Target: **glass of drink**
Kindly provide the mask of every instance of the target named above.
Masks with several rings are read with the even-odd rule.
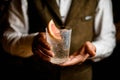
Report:
[[[61,39],[57,39],[53,37],[49,34],[48,30],[46,29],[47,42],[52,46],[52,51],[54,52],[55,56],[51,58],[51,62],[57,64],[63,63],[64,62],[68,59],[69,55],[70,47],[71,39],[71,35],[72,29],[59,29],[60,33]]]

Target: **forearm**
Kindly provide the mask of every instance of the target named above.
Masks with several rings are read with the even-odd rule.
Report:
[[[2,40],[3,48],[4,48],[6,52],[10,53],[12,55],[22,57],[28,57],[33,55],[32,48],[32,44],[34,36],[38,33],[34,34],[28,34],[30,35],[26,34],[22,34],[17,32],[10,32],[10,30],[9,30],[5,32]]]
[[[96,53],[95,57],[91,58],[92,60],[96,62],[108,57],[112,54],[113,51],[116,44],[116,42],[114,38],[113,36],[113,39],[109,40],[104,41],[106,40],[101,41],[103,40],[91,42],[94,44],[96,48]]]
[[[116,31],[115,26],[113,22],[112,6],[112,4],[110,0],[105,0],[107,1],[101,0],[100,0],[99,4],[96,10],[95,26],[95,35],[94,39],[92,43],[96,46],[96,56],[92,58],[94,62],[95,61],[99,61],[111,55],[113,51],[116,44],[116,37],[115,39]]]
[[[23,57],[28,57],[32,55],[33,55],[32,50],[32,43],[33,39],[36,34],[37,33],[33,34],[28,34],[29,28],[28,22],[27,11],[27,6],[26,8],[27,4],[23,2],[26,0],[21,0],[21,2],[20,2],[17,0],[12,0],[12,1],[10,5],[9,12],[9,17],[8,22],[9,20],[9,25],[8,25],[6,30],[4,31],[3,36],[2,42],[3,46],[3,47],[5,50],[7,52],[13,55]],[[19,4],[21,3],[21,5],[17,5]]]

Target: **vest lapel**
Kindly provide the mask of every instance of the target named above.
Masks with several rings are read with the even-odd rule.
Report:
[[[77,6],[81,6],[80,2],[82,1],[80,0],[72,0],[70,9],[67,16],[65,23],[65,25],[69,22],[70,18],[71,17],[72,17],[78,13],[75,11],[79,11],[76,9],[80,8]],[[69,18],[69,16],[70,16],[70,17]]]
[[[52,10],[54,11],[56,15],[60,18],[59,7],[57,5],[56,0],[45,0],[48,5],[51,9]]]

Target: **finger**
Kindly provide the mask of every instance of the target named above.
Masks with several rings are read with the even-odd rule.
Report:
[[[79,52],[74,52],[71,56],[70,54],[70,59],[74,58],[78,53]]]
[[[86,52],[90,54],[90,56],[95,56],[96,52],[96,49],[94,45],[90,42],[86,42]]]
[[[46,61],[50,61],[50,57],[46,55],[40,50],[39,49],[35,51],[40,57],[41,59]]]
[[[79,50],[73,53],[70,57],[71,59],[78,55],[84,55],[85,53],[85,46],[83,45]]]
[[[84,53],[84,49],[85,51],[84,46],[84,44],[79,50],[73,53],[70,57],[70,58],[74,58],[74,56],[76,56],[80,54]]]
[[[38,44],[38,49],[42,51],[45,55],[52,57],[54,56],[54,53],[50,50],[48,50],[44,48],[39,45]]]
[[[40,45],[45,48],[49,50],[51,49],[51,47],[48,42],[47,42],[45,33],[41,32],[43,33],[39,33],[39,39],[38,40]]]
[[[87,54],[84,56],[79,55],[74,57],[75,58],[70,59],[67,61],[59,65],[62,66],[71,66],[79,63],[83,63],[89,56],[89,54]]]

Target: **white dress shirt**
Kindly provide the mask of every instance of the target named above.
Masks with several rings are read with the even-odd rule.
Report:
[[[71,3],[72,0],[56,0],[57,4],[58,4],[61,17],[62,22],[64,23],[66,19],[67,15],[68,12],[70,7]]]
[[[10,27],[4,32],[3,45],[3,46],[5,50],[13,55],[23,57],[28,57],[32,55],[33,55],[32,50],[32,43],[34,36],[38,34],[39,33],[28,34],[29,26],[28,19],[29,19],[27,15],[27,6],[28,8],[27,0],[19,0],[21,1],[21,5],[17,4],[16,3],[17,0],[12,0],[11,6],[9,12],[10,15],[9,16]],[[111,55],[114,48],[116,44],[115,40],[115,36],[116,32],[115,27],[113,22],[112,5],[111,0],[99,0],[99,3],[96,9],[95,22],[94,21],[95,29],[95,35],[97,35],[97,37],[95,37],[93,42],[92,42],[96,47],[96,56],[92,58],[94,62],[99,61]],[[59,4],[59,1],[57,0],[56,1],[60,9],[60,13],[62,18],[61,18],[63,22],[65,21],[68,11],[70,7],[71,3],[72,0],[61,0]]]

